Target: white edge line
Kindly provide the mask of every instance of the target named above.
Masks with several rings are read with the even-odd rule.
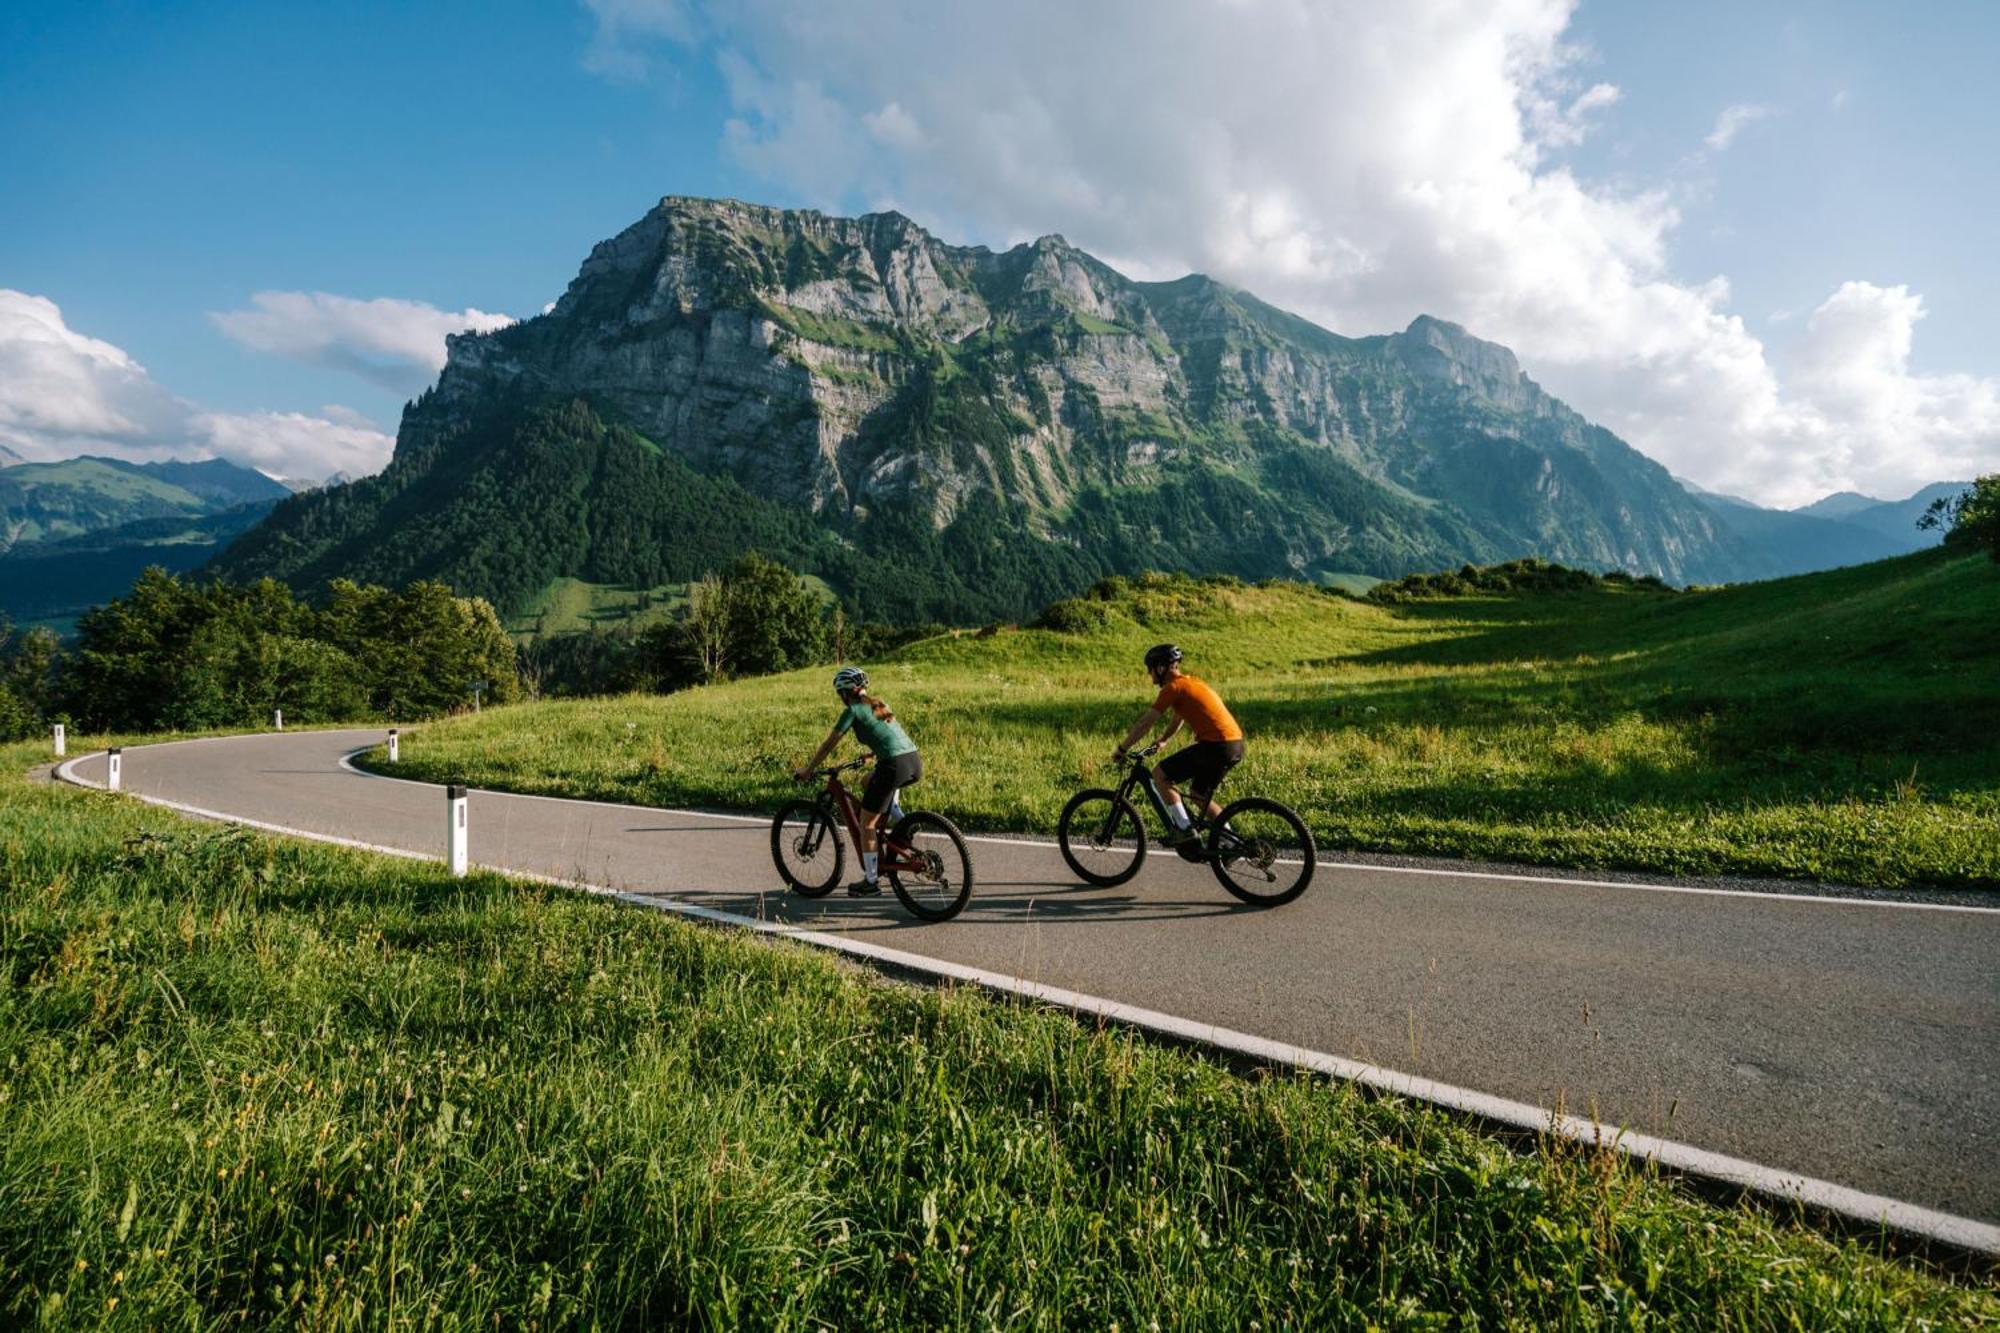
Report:
[[[772,936],[930,976],[971,983],[993,992],[1026,998],[1064,1010],[1267,1063],[1296,1067],[1530,1133],[1549,1133],[1584,1146],[1608,1149],[1688,1175],[1718,1181],[1768,1198],[1797,1203],[1873,1227],[1881,1227],[2000,1259],[2000,1227],[1649,1135],[1616,1130],[1573,1116],[1306,1048],[1062,988],[833,934],[747,917],[709,907],[576,880],[476,863],[472,867],[513,878],[577,890],[630,905]],[[443,861],[442,857],[244,818],[136,792],[121,792],[145,803],[212,820],[412,860]],[[69,759],[54,770],[58,779],[82,787],[105,788],[72,772],[77,763],[104,751]]]
[[[1322,868],[1354,871],[1570,887],[1598,888],[1783,902],[2000,915],[2000,908],[1964,904],[1916,902],[1804,892],[1792,893],[1503,873],[1320,860]],[[512,799],[641,811],[646,813],[759,824],[769,823],[768,817],[654,806],[475,788],[476,793]],[[339,761],[342,768],[361,777],[436,788],[436,784],[370,771],[353,764],[356,756],[381,746],[379,741],[348,751]],[[1050,849],[1057,845],[1052,841],[966,833],[967,842]]]

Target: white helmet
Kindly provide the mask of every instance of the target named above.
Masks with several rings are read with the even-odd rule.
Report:
[[[868,677],[865,671],[857,667],[843,667],[834,674],[833,685],[837,692],[844,692],[850,690],[865,690],[868,684]]]

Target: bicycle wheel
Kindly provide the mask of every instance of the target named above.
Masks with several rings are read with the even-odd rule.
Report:
[[[1144,825],[1133,805],[1109,789],[1086,789],[1072,797],[1059,817],[1058,840],[1062,855],[1073,872],[1087,882],[1105,888],[1129,881],[1142,866],[1148,849]]]
[[[844,841],[834,820],[817,802],[799,799],[784,806],[773,820],[770,847],[779,874],[792,890],[806,897],[816,898],[825,895],[838,883],[844,864]]]
[[[945,921],[957,915],[969,899],[973,884],[973,868],[970,854],[958,829],[945,817],[924,811],[907,814],[887,835],[887,840],[908,849],[922,864],[920,869],[888,868],[892,858],[901,859],[890,849],[884,848],[883,861],[892,889],[908,910],[925,921]]]
[[[1211,830],[1207,846],[1211,868],[1221,885],[1238,899],[1256,906],[1277,906],[1293,901],[1308,888],[1316,867],[1316,848],[1312,835],[1295,812],[1277,801],[1248,797],[1225,808]]]

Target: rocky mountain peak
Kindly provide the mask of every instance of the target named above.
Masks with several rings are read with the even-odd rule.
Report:
[[[1493,403],[1517,409],[1529,406],[1535,385],[1525,377],[1513,352],[1504,346],[1477,338],[1457,324],[1428,315],[1419,315],[1403,332],[1388,339],[1389,348],[1418,376],[1472,390]]]
[[[1427,563],[1528,553],[1681,577],[1714,577],[1720,561],[1713,522],[1662,470],[1537,388],[1508,349],[1430,315],[1391,335],[1347,338],[1203,275],[1137,283],[1053,232],[1002,250],[945,243],[899,212],[843,217],[736,201],[668,196],[625,230],[595,247],[550,313],[494,333],[453,335],[443,378],[405,417],[397,458],[476,432],[497,406],[579,400],[704,473],[729,476],[766,501],[796,506],[859,542],[886,514],[942,534],[968,512],[995,514],[1074,553],[1108,540],[1137,543],[1105,568],[1194,559],[1172,540],[1141,557],[1139,533],[1183,531],[1177,495],[1199,493],[1215,515],[1273,514],[1255,569],[1399,570]],[[1112,510],[1133,515],[1131,530],[1090,526]],[[1216,517],[1216,551],[1242,546]]]

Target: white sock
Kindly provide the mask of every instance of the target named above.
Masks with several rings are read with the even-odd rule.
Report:
[[[1185,806],[1180,799],[1176,799],[1167,805],[1167,811],[1170,818],[1177,828],[1184,829],[1190,827],[1190,818]]]
[[[865,879],[872,882],[878,877],[878,854],[874,852],[865,852],[861,857],[864,875]]]

